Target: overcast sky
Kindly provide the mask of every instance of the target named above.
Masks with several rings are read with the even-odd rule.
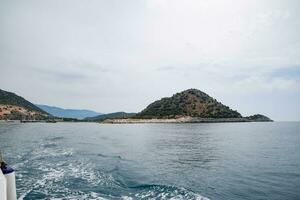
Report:
[[[35,103],[51,105],[67,108],[83,108],[103,112],[125,111],[130,112],[138,112],[153,101],[189,88],[197,88],[207,93],[223,103],[237,110],[244,115],[262,113],[276,120],[300,120],[300,2],[296,0],[137,0],[34,0],[19,1],[9,0],[0,0],[0,88],[14,92]]]

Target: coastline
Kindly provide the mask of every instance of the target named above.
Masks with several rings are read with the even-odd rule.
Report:
[[[211,118],[206,118],[188,117],[179,117],[181,118],[165,119],[160,119],[156,118],[148,119],[136,119],[132,118],[120,119],[107,119],[99,123],[106,124],[134,124],[153,123],[224,123],[229,122],[227,123],[234,122],[271,122],[273,121],[261,120],[252,120],[245,118],[221,118],[217,119]]]

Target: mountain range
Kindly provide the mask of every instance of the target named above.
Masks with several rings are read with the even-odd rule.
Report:
[[[57,117],[66,118],[73,118],[81,120],[88,117],[93,117],[98,116],[103,114],[101,113],[90,110],[84,109],[66,109],[58,107],[53,106],[36,104],[36,106],[50,114]]]
[[[170,97],[166,97],[149,104],[145,109],[138,113],[133,113],[119,112],[104,114],[89,110],[69,109],[65,109],[57,107],[37,104],[35,105],[23,98],[13,93],[2,90],[0,90],[0,119],[39,120],[64,118],[62,119],[65,120],[76,119],[76,120],[101,122],[110,119],[122,120],[127,119],[141,120],[154,119],[176,119],[181,118],[181,121],[190,122],[225,122],[234,121],[238,122],[247,121],[273,121],[265,116],[260,114],[256,114],[248,117],[243,117],[239,112],[228,107],[202,91],[195,89],[189,89],[184,91],[177,93]]]

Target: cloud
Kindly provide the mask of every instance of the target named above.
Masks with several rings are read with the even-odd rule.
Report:
[[[236,85],[238,90],[242,91],[243,89],[249,92],[264,92],[262,91],[268,92],[272,91],[283,92],[285,91],[290,92],[300,92],[300,68],[297,66],[293,67],[285,66],[287,67],[275,68],[268,70],[254,72],[247,75],[245,74],[237,78]]]
[[[87,81],[92,80],[96,78],[112,71],[110,68],[99,65],[93,63],[80,60],[66,61],[64,61],[60,60],[62,61],[55,63],[57,64],[48,65],[40,67],[32,67],[28,70],[31,70],[39,75],[56,80],[58,80],[64,82],[68,82]]]
[[[123,110],[138,111],[155,99],[192,87],[203,90],[219,98],[229,99],[226,103],[239,106],[238,110],[247,107],[249,111],[256,108],[255,104],[247,105],[236,100],[242,95],[259,97],[261,93],[267,93],[275,99],[274,93],[285,97],[287,93],[293,93],[300,102],[298,94],[300,57],[300,39],[299,35],[300,25],[299,2],[295,1],[247,0],[243,1],[229,0],[193,0],[185,1],[179,0],[113,1],[71,1],[47,0],[43,1],[27,0],[26,3],[14,0],[2,0],[0,10],[0,65],[1,73],[6,75],[0,78],[1,87],[21,94],[39,103],[47,103],[61,106],[91,108],[104,112]],[[283,102],[273,102],[274,107]],[[281,98],[288,104],[288,98]],[[299,106],[293,102],[294,107]]]
[[[296,79],[300,81],[300,66],[291,66],[293,67],[288,67],[280,68],[276,70],[275,70],[269,75],[276,77],[291,78]]]
[[[249,93],[269,92],[278,91],[276,92],[285,91],[300,91],[300,85],[298,81],[292,79],[275,77],[251,76],[253,77],[248,77],[242,80],[237,82],[234,86],[236,90],[243,91]]]
[[[157,67],[156,70],[159,71],[170,71],[178,69],[177,68],[173,66],[167,66],[163,67]]]
[[[65,71],[54,69],[45,69],[35,68],[34,71],[38,73],[38,75],[45,77],[51,78],[52,79],[61,81],[65,82],[76,81],[81,81],[90,77],[84,74],[75,72]]]
[[[263,26],[271,26],[280,21],[289,20],[291,18],[291,14],[289,10],[282,10],[279,9],[275,10],[269,10],[262,13],[258,14],[257,19],[257,23]]]

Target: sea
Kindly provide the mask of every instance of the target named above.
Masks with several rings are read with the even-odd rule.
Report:
[[[0,148],[7,163],[15,169],[16,177],[17,195],[19,200],[50,199],[54,200],[65,199],[83,200],[88,199],[114,199],[118,200],[145,199],[174,199],[221,200],[300,200],[300,122],[216,123],[182,124],[118,124],[80,123],[28,123],[0,122]]]

